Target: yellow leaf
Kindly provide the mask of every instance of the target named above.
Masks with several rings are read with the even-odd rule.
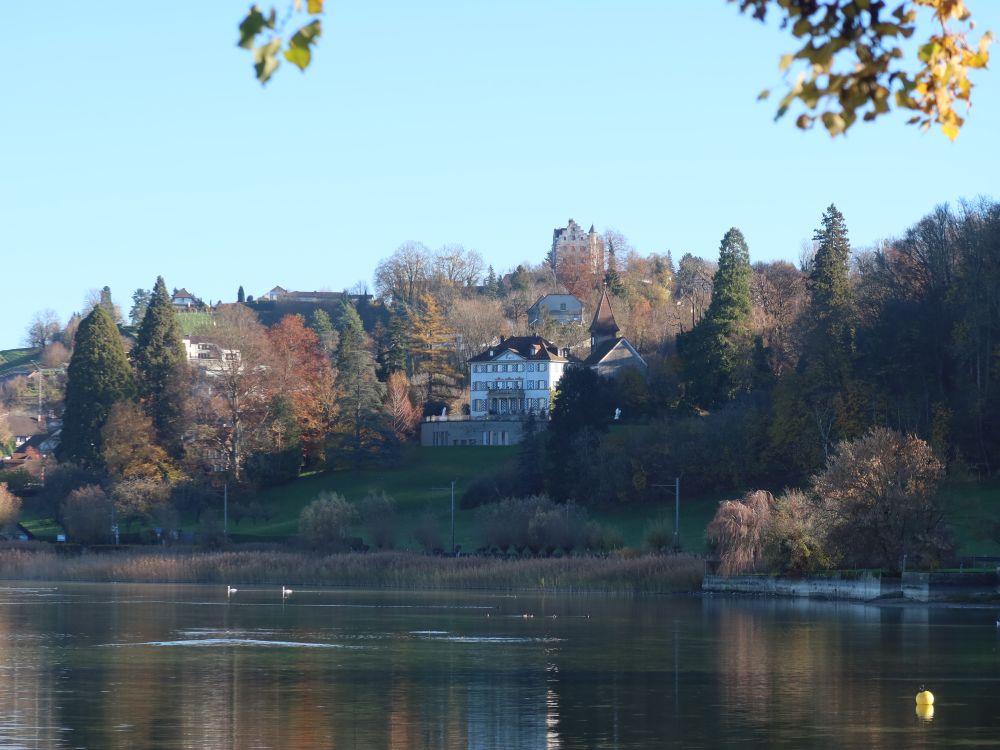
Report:
[[[795,58],[795,55],[791,54],[786,54],[781,57],[779,65],[779,71],[783,72],[791,65]]]
[[[959,127],[956,125],[951,123],[947,123],[942,126],[942,130],[945,135],[952,141],[956,139],[959,133]]]
[[[324,0],[308,0],[308,13],[313,14],[318,14],[323,12]]]

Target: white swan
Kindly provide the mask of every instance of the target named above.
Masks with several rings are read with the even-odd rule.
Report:
[[[286,586],[282,586],[282,597],[284,598],[289,596],[293,594],[293,590],[285,587]]]
[[[238,592],[238,589],[234,587],[230,586],[227,585],[227,596],[229,596],[233,594]]]

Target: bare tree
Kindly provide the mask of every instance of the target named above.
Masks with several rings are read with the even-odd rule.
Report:
[[[421,243],[412,241],[403,244],[389,257],[379,262],[375,270],[375,286],[377,294],[384,300],[391,303],[400,302],[411,307],[426,289],[432,273],[432,259],[429,249]]]
[[[433,270],[436,275],[453,287],[470,287],[477,284],[485,268],[482,256],[475,250],[466,251],[462,245],[445,245],[434,254],[433,263]]]
[[[497,336],[510,335],[510,326],[504,314],[503,307],[499,300],[484,297],[456,298],[446,315],[448,327],[456,333],[457,359],[463,363],[489,346]]]
[[[59,333],[61,328],[57,313],[53,310],[48,308],[33,314],[25,333],[25,343],[32,348],[43,348],[53,341]]]
[[[242,465],[249,447],[266,437],[271,415],[274,369],[270,366],[271,348],[266,332],[253,311],[241,304],[221,306],[215,317],[215,324],[200,334],[201,339],[214,345],[217,357],[205,371],[201,415],[202,420],[209,420],[216,440],[228,457],[228,467],[235,482],[242,479]]]
[[[795,325],[808,302],[805,275],[793,265],[784,261],[755,264],[750,286],[755,328],[761,334],[770,354],[770,366],[774,375],[779,376],[797,364],[799,353],[799,345],[795,338]]]

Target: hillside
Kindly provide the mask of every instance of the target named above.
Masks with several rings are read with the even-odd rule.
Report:
[[[36,348],[20,348],[0,351],[0,378],[17,373],[23,372],[26,373],[31,370],[31,362],[40,355],[40,349]]]

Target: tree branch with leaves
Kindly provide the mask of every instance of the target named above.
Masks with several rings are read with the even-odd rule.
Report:
[[[731,0],[763,23],[772,9],[781,15],[781,29],[791,28],[792,35],[803,43],[799,49],[782,57],[779,68],[784,72],[798,67],[798,72],[778,106],[776,120],[785,115],[796,101],[807,109],[795,121],[800,129],[809,129],[819,120],[833,137],[846,132],[860,117],[869,122],[889,112],[893,106],[913,113],[909,121],[925,130],[938,123],[948,139],[955,140],[965,120],[954,108],[963,102],[967,111],[971,104],[970,71],[987,67],[993,34],[987,31],[974,43],[967,36],[976,27],[964,0],[904,0],[892,8],[883,0]],[[929,10],[934,31],[918,45],[916,67],[902,45],[917,32],[919,9]],[[767,98],[770,92],[765,89],[759,98]]]

